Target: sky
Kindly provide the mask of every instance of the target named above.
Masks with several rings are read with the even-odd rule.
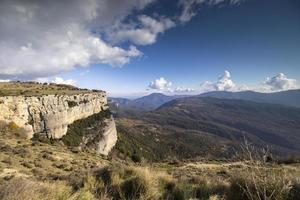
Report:
[[[234,91],[253,90],[261,92],[274,92],[299,88],[300,74],[300,0],[137,0],[10,0],[0,0],[0,81],[19,80],[35,80],[41,82],[50,82],[71,84],[80,87],[106,90],[110,96],[135,97],[155,92],[170,94],[197,94],[209,91]]]

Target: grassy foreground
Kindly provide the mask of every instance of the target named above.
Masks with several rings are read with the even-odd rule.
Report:
[[[253,159],[233,162],[223,162],[213,161],[193,162],[173,161],[161,163],[135,163],[115,158],[106,158],[98,156],[92,151],[81,151],[77,148],[67,147],[61,142],[45,143],[38,141],[28,141],[18,137],[18,129],[13,127],[0,126],[0,200],[9,200],[29,199],[34,200],[42,199],[53,200],[57,199],[66,200],[120,199],[137,200],[151,200],[159,199],[164,200],[203,199],[246,200],[289,200],[300,199],[300,168],[299,164],[281,165],[270,163],[259,162]]]

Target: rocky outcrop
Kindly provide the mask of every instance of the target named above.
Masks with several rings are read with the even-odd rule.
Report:
[[[48,138],[59,139],[66,135],[68,129],[68,125],[72,124],[75,120],[83,119],[107,109],[108,110],[106,92],[92,92],[90,93],[71,95],[50,95],[26,97],[24,96],[12,96],[0,97],[0,121],[3,121],[7,123],[13,123],[22,129],[27,138],[32,138],[34,133],[45,134]],[[116,142],[116,132],[113,117],[108,124],[102,139],[99,144],[98,149],[98,153],[107,154]]]
[[[113,118],[112,117],[109,119],[105,120],[106,126],[104,130],[104,132],[102,138],[99,142],[97,148],[97,153],[99,154],[108,155],[108,154],[114,146],[116,144],[117,140],[117,135],[116,126]]]

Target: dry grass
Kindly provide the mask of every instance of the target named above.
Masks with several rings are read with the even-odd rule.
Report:
[[[214,161],[186,163],[185,162],[169,163],[143,164],[125,163],[121,160],[108,161],[103,159],[92,152],[75,152],[59,143],[49,144],[33,141],[28,141],[0,131],[0,199],[8,200],[23,199],[42,199],[91,200],[95,199],[106,200],[112,199],[131,200],[182,200],[186,199],[237,200],[292,200],[299,199],[299,181],[294,177],[300,177],[300,168],[299,164],[287,165],[279,165],[275,163],[267,163],[248,160],[227,163]]]
[[[60,95],[72,95],[76,94],[89,93],[93,91],[85,89],[80,89],[70,85],[56,84],[43,84],[35,82],[2,82],[4,83],[0,83],[0,96],[16,96],[20,95],[29,96],[53,95],[57,94]]]
[[[22,178],[15,178],[13,179],[8,181],[1,185],[0,190],[0,199],[5,200],[19,200],[24,199],[38,200],[43,199],[47,200],[62,199],[60,200],[67,199],[71,199],[72,195],[72,191],[70,187],[67,187],[65,183],[59,182],[52,183],[46,182],[36,182]]]

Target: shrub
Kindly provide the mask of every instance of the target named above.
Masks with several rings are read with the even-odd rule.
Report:
[[[243,153],[242,161],[248,165],[243,172],[238,172],[232,176],[230,189],[228,193],[228,198],[234,200],[241,200],[239,199],[248,200],[286,200],[290,190],[292,178],[287,176],[286,171],[281,169],[271,168],[267,165],[265,157],[268,156],[268,150],[262,149],[262,151],[251,145],[245,140],[245,144],[240,147]]]
[[[121,185],[121,190],[124,197],[131,200],[140,199],[141,197],[146,195],[148,188],[147,189],[147,184],[144,179],[143,179],[139,177],[131,177],[123,182]]]
[[[116,185],[120,184],[122,181],[122,175],[123,177],[125,173],[124,169],[125,170],[123,166],[122,165],[113,163],[111,166],[107,167],[105,167],[101,169],[97,172],[96,173],[96,177],[97,179],[101,179],[105,185],[105,186]]]
[[[132,161],[136,163],[140,163],[142,160],[141,155],[136,152],[134,152],[131,157]]]
[[[203,181],[196,189],[195,194],[196,194],[196,198],[200,200],[205,200],[209,198],[209,196],[213,194],[213,193],[210,189],[206,182]]]
[[[158,194],[158,184],[157,177],[152,175],[148,168],[140,167],[126,167],[122,165],[118,164],[114,164],[110,166],[102,168],[100,171],[96,172],[96,176],[97,180],[103,180],[104,187],[108,194],[114,199],[121,199],[136,200],[140,199],[144,200],[151,199],[158,199],[159,195]]]
[[[42,143],[53,144],[54,142],[54,140],[52,139],[46,138],[48,137],[44,134],[36,133],[34,133],[32,139],[30,140],[34,141],[38,141]]]
[[[300,183],[296,184],[295,184],[291,187],[291,191],[290,189],[287,200],[299,200],[300,198]]]
[[[161,198],[163,200],[183,200],[185,199],[184,195],[184,191],[178,188],[174,182],[169,182],[165,184],[164,190],[165,190]]]
[[[245,174],[239,174],[237,179],[236,177],[231,180],[231,185],[229,195],[230,199],[235,199],[240,200],[238,199],[253,200],[283,200],[287,199],[291,186],[291,179],[286,177],[284,172],[263,171],[265,169],[258,169],[262,171],[256,172],[252,171],[243,173]],[[249,169],[252,170],[254,169]]]
[[[67,101],[69,107],[71,108],[79,105],[78,104],[78,103],[74,101]]]

